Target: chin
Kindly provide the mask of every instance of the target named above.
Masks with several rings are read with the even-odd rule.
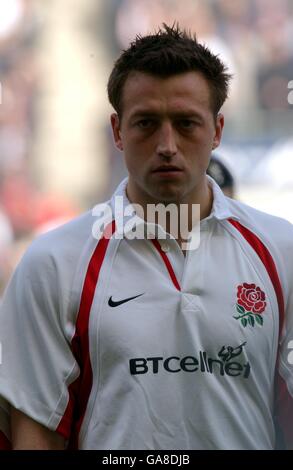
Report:
[[[152,195],[153,199],[159,203],[175,203],[179,201],[180,201],[183,196],[182,194],[177,191],[158,191]]]

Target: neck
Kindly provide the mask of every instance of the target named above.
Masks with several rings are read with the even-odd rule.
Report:
[[[179,201],[168,201],[156,200],[149,197],[135,197],[135,191],[132,191],[132,186],[128,184],[126,190],[127,195],[131,203],[139,204],[137,210],[137,214],[147,222],[154,223],[161,225],[164,230],[175,238],[181,246],[184,239],[196,224],[201,220],[205,218],[210,214],[213,202],[213,194],[207,178],[204,178],[200,186],[196,188],[196,192],[183,198]],[[166,211],[161,213],[158,211],[153,212],[148,210],[150,206],[154,207],[160,204],[166,207]],[[171,213],[168,207],[172,205],[175,211]],[[139,211],[140,206],[144,212]]]

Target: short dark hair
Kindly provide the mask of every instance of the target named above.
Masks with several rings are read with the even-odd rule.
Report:
[[[131,43],[128,49],[124,50],[118,59],[115,63],[108,82],[108,96],[111,104],[120,117],[122,113],[122,97],[124,84],[130,73],[137,71],[164,78],[182,73],[193,71],[200,72],[205,78],[209,84],[211,95],[211,108],[215,116],[217,115],[228,95],[229,82],[232,75],[227,73],[227,69],[223,62],[204,45],[197,42],[196,35],[193,35],[185,30],[181,30],[178,24],[174,23],[171,27],[163,23],[163,29],[160,28],[155,34],[143,36],[138,35],[135,40]]]

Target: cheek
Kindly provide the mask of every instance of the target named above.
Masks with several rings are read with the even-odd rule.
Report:
[[[190,161],[191,168],[203,168],[208,166],[210,158],[211,152],[211,146],[205,141],[198,140],[194,141],[183,149],[183,151],[185,154],[185,158]]]
[[[140,139],[133,139],[129,142],[124,142],[124,155],[125,161],[129,166],[134,167],[138,167],[142,165],[148,161],[152,157],[153,153],[153,147],[151,142]]]
[[[128,153],[124,152],[124,161],[127,169],[129,173],[133,173],[132,172],[135,168],[135,160],[130,157]]]
[[[142,154],[139,150],[140,149],[132,148],[127,148],[129,149],[124,149],[124,158],[125,164],[129,173],[130,174],[135,175],[133,174],[137,174],[142,171],[144,160]]]
[[[198,132],[197,136],[198,140],[198,145],[199,145],[203,148],[211,148],[213,144],[215,135],[215,128],[211,126],[205,126],[197,130],[199,131]]]
[[[205,128],[198,128],[194,134],[187,139],[183,139],[182,141],[182,145],[191,152],[197,150],[195,151],[199,154],[205,155],[204,154],[209,152],[212,147],[213,143],[213,138],[214,134],[213,134],[210,129],[208,132]]]

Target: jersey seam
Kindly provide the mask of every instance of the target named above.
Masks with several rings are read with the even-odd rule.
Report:
[[[67,406],[70,400],[70,395],[68,389],[69,385],[75,381],[79,376],[80,374],[80,369],[78,375],[75,377],[71,383],[67,383],[71,376],[74,376],[75,369],[79,368],[77,364],[75,363],[65,378],[63,382],[63,389],[57,401],[56,406],[54,410],[49,418],[47,422],[49,427],[51,421],[60,414],[61,418],[58,423],[57,422],[56,429],[57,429],[60,423],[63,418],[70,424],[69,420],[64,417],[64,414],[67,408]],[[63,397],[66,397],[68,394],[68,400],[67,400],[63,411],[59,413],[58,411],[58,407],[62,401]]]
[[[71,399],[69,391],[69,386],[73,384],[80,376],[80,368],[76,358],[72,350],[72,342],[75,336],[77,329],[77,325],[78,315],[81,303],[83,289],[87,273],[87,267],[100,240],[92,240],[89,236],[85,245],[78,259],[76,270],[71,285],[67,313],[72,311],[75,315],[71,317],[74,327],[70,337],[67,340],[75,362],[63,382],[63,390],[60,395],[55,409],[48,422],[52,421],[56,415],[56,411],[62,401],[64,396],[68,396],[60,419],[56,426],[56,430],[63,419],[72,428],[72,424],[65,415],[68,405]],[[79,372],[73,380],[69,384],[69,379],[74,373],[75,368],[79,370]],[[80,277],[80,272],[84,273],[84,275]]]
[[[264,285],[267,285],[263,278],[263,276],[256,267],[250,259],[244,248],[243,243],[245,242],[251,251],[251,252],[255,254],[258,258],[265,270],[267,272],[267,270],[261,259],[260,259],[255,251],[249,244],[241,234],[242,242],[238,237],[238,231],[237,236],[233,233],[232,228],[230,230],[230,226],[226,226],[226,221],[220,221],[220,223],[226,231],[228,231],[232,237],[236,240],[241,250],[248,262],[251,267]],[[272,306],[271,299],[267,299],[269,300],[270,307],[272,311],[272,319],[274,327],[273,331],[273,335],[274,345],[276,341],[276,335],[278,339],[278,335],[276,333],[276,323],[275,319],[274,310]],[[271,367],[271,371],[270,375],[271,381],[274,380],[274,372],[275,368]],[[272,282],[269,277],[269,282],[270,282],[272,286],[272,290],[276,296],[276,293]],[[273,352],[271,352],[270,359],[270,364],[274,363],[272,360],[273,358]],[[277,307],[278,309],[278,304],[276,297],[276,302]],[[279,311],[278,313],[278,319],[279,317]],[[252,230],[250,231],[254,234]],[[268,277],[270,276],[267,273]],[[273,257],[274,263],[275,261]],[[276,353],[277,355],[277,350]]]
[[[46,403],[40,400],[33,398],[30,393],[22,389],[19,389],[19,384],[15,384],[14,381],[9,381],[5,378],[1,377],[1,381],[5,389],[1,391],[1,396],[4,400],[8,401],[10,395],[10,403],[11,401],[11,389],[14,390],[20,391],[20,394],[30,399],[32,403],[36,403],[39,407],[41,405],[43,410],[47,410],[49,416],[43,420],[44,426],[49,426],[50,421],[52,421],[54,417],[61,418],[62,420],[62,414],[57,413],[57,405],[53,412]],[[51,429],[56,432],[56,427],[51,425]],[[32,417],[32,413],[29,413],[28,416]],[[8,385],[7,393],[5,391]],[[18,397],[19,393],[14,396]],[[58,400],[59,404],[61,396]],[[42,420],[37,421],[42,423]],[[13,402],[11,406],[14,406]],[[37,418],[31,418],[35,420]]]
[[[85,438],[88,431],[88,427],[86,426],[91,420],[93,414],[94,408],[95,403],[99,403],[98,402],[97,398],[100,392],[101,382],[100,377],[101,373],[100,350],[100,321],[102,309],[103,309],[106,297],[107,296],[103,295],[102,300],[98,309],[95,324],[97,328],[93,330],[97,332],[96,352],[98,360],[97,361],[97,372],[95,381],[96,383],[96,390],[94,393],[94,380],[92,386],[93,386],[92,391],[89,398],[87,411],[83,421],[82,427],[79,434],[79,441],[83,441]],[[112,259],[109,264],[107,268],[107,278],[106,283],[104,286],[104,292],[106,293],[110,282],[111,274],[114,262],[118,248],[123,239],[119,239],[119,244],[118,242],[116,246],[112,255]],[[89,345],[90,343],[89,352],[91,358],[92,342],[89,338]],[[97,283],[96,288],[95,297],[98,291],[98,289],[102,286]],[[106,259],[104,259],[104,267],[105,265]],[[93,300],[92,308],[95,304]],[[93,364],[92,360],[90,364]],[[91,404],[89,403],[91,400]]]
[[[83,289],[87,273],[87,267],[100,240],[95,240],[94,244],[89,253],[89,248],[87,245],[82,251],[78,260],[76,271],[71,284],[69,302],[69,309],[75,311],[74,326],[74,330],[72,335],[70,339],[70,347],[76,332],[76,328],[77,320],[81,302]],[[84,274],[81,278],[80,274],[79,266],[84,264],[85,269],[83,269]],[[76,288],[75,290],[75,286],[78,286],[78,294]],[[86,260],[83,264],[82,261],[84,259]],[[90,241],[88,238],[88,244]],[[79,282],[80,278],[82,282]],[[75,295],[75,299],[73,298]]]

